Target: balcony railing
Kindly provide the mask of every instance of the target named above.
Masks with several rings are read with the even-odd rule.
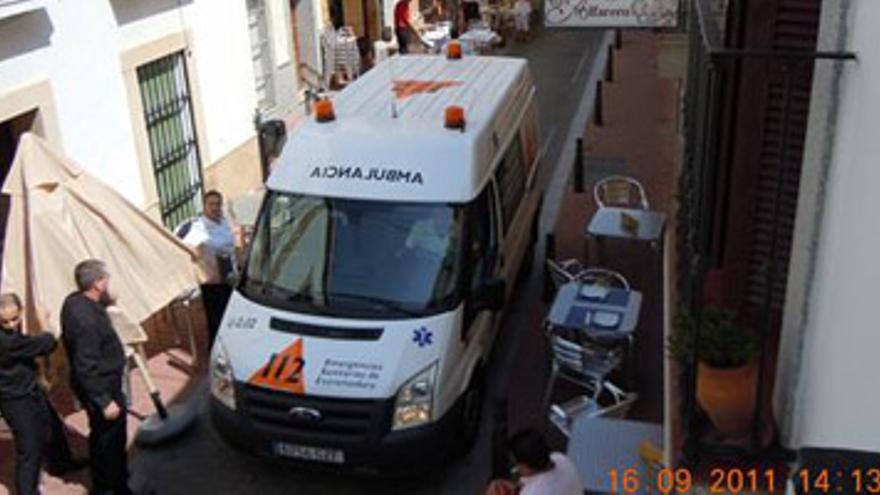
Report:
[[[771,219],[772,231],[768,266],[763,272],[765,288],[762,315],[760,367],[752,444],[745,449],[752,452],[759,448],[759,426],[762,415],[768,405],[764,403],[765,354],[768,350],[767,338],[774,323],[771,308],[774,287],[786,267],[777,266],[778,253],[784,248],[776,240],[781,221],[779,207],[787,166],[792,160],[787,139],[792,121],[792,104],[795,88],[793,77],[799,70],[818,60],[854,60],[854,53],[772,48],[728,47],[724,41],[724,7],[728,2],[716,0],[693,0],[688,24],[690,52],[684,122],[685,144],[683,171],[679,179],[680,205],[677,238],[680,262],[678,284],[680,302],[697,320],[698,329],[704,303],[704,287],[707,273],[713,262],[713,202],[716,197],[723,152],[722,148],[725,94],[730,93],[737,63],[764,63],[783,69],[780,141],[777,166],[779,176],[775,190],[775,201]],[[696,366],[689,366],[685,371],[684,427],[686,438],[685,457],[692,460],[717,449],[704,443],[696,427]]]

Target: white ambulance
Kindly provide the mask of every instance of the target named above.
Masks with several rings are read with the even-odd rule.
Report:
[[[267,184],[267,192],[255,228],[247,262],[229,304],[211,356],[211,413],[214,426],[229,443],[259,454],[311,464],[366,471],[405,472],[432,465],[469,445],[478,431],[488,356],[495,340],[501,313],[519,272],[533,257],[541,195],[536,183],[539,156],[535,89],[525,60],[498,57],[403,56],[384,61],[330,100],[315,105],[317,113],[290,138]]]

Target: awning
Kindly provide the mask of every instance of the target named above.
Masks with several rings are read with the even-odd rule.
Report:
[[[3,192],[12,196],[3,252],[2,292],[14,291],[22,297],[26,307],[26,330],[33,322],[35,303],[50,310],[53,326],[58,327],[61,306],[65,297],[76,289],[73,274],[74,266],[84,259],[97,258],[106,262],[111,275],[111,287],[118,297],[118,306],[126,318],[134,322],[141,322],[198,283],[195,252],[183,244],[162,226],[103,182],[85,172],[71,160],[52,149],[47,142],[32,134],[23,134],[11,169],[3,185]]]

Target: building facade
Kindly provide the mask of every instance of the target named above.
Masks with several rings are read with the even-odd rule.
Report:
[[[170,227],[199,211],[201,192],[215,187],[233,198],[261,185],[262,177],[254,121],[257,110],[266,118],[287,118],[300,109],[288,2],[265,0],[85,0],[77,2],[54,0],[0,0],[0,173],[5,176],[14,154],[18,134],[33,131]]]
[[[874,165],[878,144],[872,110],[880,110],[880,94],[875,83],[880,72],[880,57],[873,48],[880,5],[868,0],[779,0],[731,2],[718,9],[708,0],[694,0],[685,117],[685,155],[680,187],[678,292],[680,304],[695,312],[711,304],[736,309],[761,342],[756,414],[748,452],[818,448],[880,452],[880,434],[873,423],[880,411],[880,396],[872,391],[875,346],[880,343],[872,308],[880,266],[872,257],[880,246],[878,222],[870,218],[879,199],[873,190],[880,182],[880,169]],[[684,431],[686,456],[730,455],[729,445],[713,444],[694,399],[695,369],[684,379]]]
[[[813,82],[793,242],[776,385],[775,410],[782,440],[789,449],[822,448],[880,452],[880,432],[875,423],[880,413],[880,394],[876,394],[874,370],[880,339],[875,313],[880,266],[874,256],[880,251],[880,224],[873,215],[880,208],[878,155],[880,151],[875,111],[880,111],[880,93],[877,83],[880,72],[880,54],[876,49],[880,4],[869,0],[824,0],[817,50],[854,53],[856,61],[817,63]]]

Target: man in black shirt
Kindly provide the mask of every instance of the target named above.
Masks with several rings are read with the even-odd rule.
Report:
[[[122,344],[111,323],[106,307],[113,303],[109,290],[109,274],[104,263],[98,260],[85,260],[76,265],[74,277],[79,290],[69,295],[65,300],[61,311],[62,337],[68,355],[72,389],[87,412],[90,426],[89,443],[92,486],[92,492],[98,494],[129,494],[126,443],[126,403],[122,388],[123,375],[126,359]]]
[[[44,456],[47,458],[50,472],[61,474],[77,467],[77,463],[73,461],[61,421],[48,399],[45,392],[37,382],[38,370],[35,358],[50,355],[56,345],[55,339],[51,333],[43,333],[33,336],[21,334],[22,304],[17,295],[9,293],[0,295],[0,409],[14,436],[16,453],[16,490],[19,495],[39,494],[39,476]],[[39,318],[40,328],[45,331],[47,327],[46,318]]]

